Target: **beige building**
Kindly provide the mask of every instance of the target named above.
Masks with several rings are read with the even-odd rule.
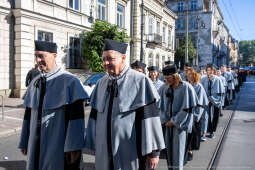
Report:
[[[91,27],[91,23],[96,19],[105,20],[126,30],[129,35],[130,29],[130,1],[126,0],[90,0],[86,1],[80,0],[0,0],[0,82],[0,93],[8,96],[12,93],[13,96],[21,97],[26,89],[25,84],[26,73],[35,65],[34,56],[34,40],[39,40],[56,42],[58,46],[58,51],[57,64],[73,72],[79,71],[85,67],[85,62],[82,58],[81,47],[81,40],[79,36],[83,31],[89,31]]]
[[[231,36],[229,36],[229,50],[230,60],[229,64],[233,66],[237,66],[238,65],[239,55],[239,44],[237,40],[233,39],[233,37]]]
[[[177,17],[171,10],[167,8],[164,0],[144,0],[144,31],[143,40],[144,54],[143,58],[145,63],[149,66],[155,65],[162,69],[164,61],[169,60],[174,60],[174,56],[175,50],[174,51],[175,43],[175,21]],[[131,62],[136,60],[140,60],[141,38],[141,0],[136,0],[138,1],[133,1],[134,9],[133,24],[131,37],[134,39],[131,42]]]

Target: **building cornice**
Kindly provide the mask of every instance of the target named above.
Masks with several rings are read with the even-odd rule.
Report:
[[[39,13],[24,9],[20,8],[17,8],[12,10],[15,17],[24,17],[32,19],[34,19],[49,23],[61,26],[65,26],[70,28],[82,31],[83,30],[88,30],[92,29],[90,27],[75,23],[65,20],[60,19],[55,17],[50,16]]]
[[[178,17],[178,16],[169,9],[166,7],[164,7],[163,12],[164,12],[176,20]]]

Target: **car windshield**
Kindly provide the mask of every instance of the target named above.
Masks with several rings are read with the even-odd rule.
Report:
[[[105,74],[106,73],[97,73],[99,74],[95,74],[91,76],[85,81],[84,85],[93,85],[97,83],[97,81],[101,79]]]

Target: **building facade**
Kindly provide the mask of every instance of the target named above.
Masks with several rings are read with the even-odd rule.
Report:
[[[80,34],[84,31],[91,31],[91,24],[97,19],[106,21],[112,24],[118,25],[121,29],[125,29],[129,35],[130,31],[130,1],[122,0],[91,0],[87,1],[77,0],[0,0],[0,74],[0,93],[7,96],[12,95],[19,97],[21,97],[26,89],[25,84],[25,79],[27,72],[35,65],[34,50],[34,40],[48,41],[57,43],[58,49],[57,64],[66,69],[72,72],[78,72],[82,70],[86,67],[86,61],[82,57],[81,43]],[[129,57],[129,49],[127,55]]]
[[[197,51],[197,57],[193,60],[193,64],[201,66],[205,66],[209,63],[215,64],[219,66],[222,64],[227,64],[229,61],[229,54],[228,41],[229,31],[225,24],[224,25],[223,16],[216,0],[168,0],[168,8],[175,12],[177,14],[178,18],[176,22],[176,37],[177,43],[179,38],[187,36],[186,35],[187,24],[188,26],[188,31],[194,46]],[[187,21],[188,19],[188,25],[186,21]]]
[[[233,36],[229,36],[229,47],[230,53],[229,51],[230,59],[229,64],[232,66],[239,66],[240,55],[239,54],[239,42],[233,38],[231,37]]]
[[[144,15],[143,44],[143,59],[147,66],[157,66],[162,69],[164,61],[170,60],[174,61],[175,45],[175,21],[177,17],[171,10],[166,7],[165,1],[161,0],[144,0],[144,12],[143,10]],[[142,19],[141,21],[142,11],[142,1],[138,0],[133,2],[133,7],[134,12],[131,39],[132,37],[131,46],[131,62],[134,62],[136,60],[140,60],[141,46],[141,27]]]

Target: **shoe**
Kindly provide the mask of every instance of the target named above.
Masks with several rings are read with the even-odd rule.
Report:
[[[206,141],[206,137],[204,136],[202,136],[201,139],[202,143],[204,141]]]
[[[215,136],[214,133],[211,133],[208,137],[212,139],[216,137]]]
[[[223,117],[223,114],[221,112],[220,117]]]
[[[192,161],[193,159],[193,153],[188,152],[188,158],[187,159],[188,161]]]

